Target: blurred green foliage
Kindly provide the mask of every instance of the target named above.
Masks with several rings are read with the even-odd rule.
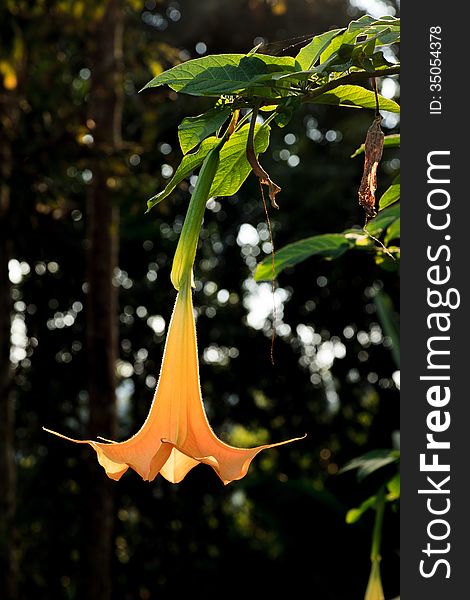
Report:
[[[116,599],[154,598],[197,591],[201,596],[217,597],[229,586],[231,596],[306,592],[325,600],[361,599],[368,573],[372,514],[351,526],[344,521],[348,509],[360,504],[382,484],[380,471],[358,484],[353,473],[338,474],[341,465],[375,448],[392,448],[398,426],[398,377],[391,351],[392,341],[378,314],[377,291],[384,290],[392,306],[398,308],[398,281],[396,266],[384,271],[366,252],[349,252],[329,263],[315,257],[281,273],[275,295],[277,317],[273,323],[270,284],[253,282],[255,265],[271,251],[257,180],[251,175],[242,190],[230,199],[220,198],[209,203],[196,268],[196,294],[202,390],[211,423],[221,437],[234,443],[263,443],[308,433],[306,440],[258,457],[244,480],[224,488],[210,469],[196,468],[180,485],[172,486],[161,478],[149,485],[130,473],[116,487],[114,578]],[[87,438],[87,393],[84,375],[85,317],[85,213],[94,135],[86,116],[93,42],[92,26],[106,2],[37,1],[4,3],[1,9],[2,64],[3,84],[0,95],[14,97],[22,113],[14,132],[2,111],[2,139],[10,142],[15,162],[8,182],[11,195],[11,233],[14,240],[12,346],[17,424],[15,454],[18,467],[18,505],[15,536],[20,562],[20,598],[77,598],[83,532],[88,528],[81,515],[82,499],[94,491],[83,487],[83,456],[92,451],[48,438],[41,426]],[[137,430],[147,414],[159,369],[165,333],[175,297],[168,274],[188,199],[188,182],[181,183],[171,197],[145,215],[145,201],[170,179],[181,159],[176,130],[183,117],[210,109],[211,100],[181,96],[169,91],[136,92],[153,76],[180,61],[209,52],[244,52],[263,41],[273,54],[297,54],[299,38],[344,25],[360,13],[342,0],[307,2],[227,0],[125,2],[123,150],[102,159],[111,162],[114,174],[107,183],[120,207],[120,258],[114,281],[120,296],[120,358],[117,364],[120,440]],[[271,149],[262,159],[273,179],[281,184],[280,211],[271,216],[276,247],[303,238],[362,226],[364,217],[356,202],[361,174],[360,162],[348,158],[363,141],[373,113],[310,104],[282,130],[273,126]],[[398,594],[397,514],[386,518],[382,544],[384,589],[388,598]],[[390,188],[398,170],[397,150],[390,148],[379,169],[379,193]],[[269,362],[271,328],[276,328],[275,367]],[[393,133],[398,120],[391,117],[385,123],[386,133]]]

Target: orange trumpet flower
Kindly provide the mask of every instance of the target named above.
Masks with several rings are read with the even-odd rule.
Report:
[[[262,450],[295,441],[291,440],[248,449],[236,448],[221,441],[214,433],[208,422],[203,405],[199,380],[199,369],[191,287],[188,283],[180,288],[170,323],[158,385],[148,417],[139,432],[129,439],[121,443],[107,442],[83,441],[72,439],[50,430],[45,430],[76,443],[88,443],[96,451],[99,462],[111,479],[119,480],[129,467],[135,470],[144,480],[151,481],[160,473],[171,483],[179,483],[191,469],[200,463],[210,465],[225,484],[242,478],[247,472],[253,458]]]
[[[171,279],[178,293],[168,332],[159,380],[149,414],[139,432],[124,442],[76,440],[47,429],[48,432],[76,443],[89,444],[96,451],[99,462],[111,479],[118,480],[131,467],[145,480],[152,481],[159,473],[172,483],[179,483],[191,469],[200,463],[211,466],[225,484],[242,478],[247,472],[253,458],[262,450],[294,441],[298,439],[246,449],[230,446],[217,437],[208,423],[201,396],[196,336],[192,299],[192,269],[207,196],[218,165],[218,148],[210,153],[203,166],[187,214],[174,259]]]

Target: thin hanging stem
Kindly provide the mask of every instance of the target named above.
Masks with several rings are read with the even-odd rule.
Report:
[[[376,107],[375,110],[375,116],[378,117],[380,116],[380,110],[377,85],[376,77],[372,77],[371,80],[373,89],[375,96]]]
[[[379,245],[383,250],[385,254],[389,256],[392,260],[396,262],[396,258],[380,240],[372,235],[370,232],[368,232],[366,228],[368,223],[370,220],[367,214],[365,224],[363,228],[363,232],[371,239]]]
[[[271,254],[272,274],[271,283],[273,303],[273,324],[271,341],[270,358],[271,362],[273,366],[275,365],[274,356],[274,346],[276,334],[276,330],[275,327],[277,318],[275,298],[275,256],[274,243],[271,223],[270,219],[264,194],[264,189],[260,180],[260,188],[269,234],[271,246]]]

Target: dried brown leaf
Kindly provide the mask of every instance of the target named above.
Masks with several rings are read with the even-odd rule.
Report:
[[[375,217],[377,213],[375,209],[375,192],[377,188],[377,171],[378,165],[382,157],[384,142],[384,135],[381,126],[382,117],[380,115],[375,117],[374,121],[368,130],[365,141],[365,153],[364,170],[358,194],[360,206],[365,210],[368,219]]]

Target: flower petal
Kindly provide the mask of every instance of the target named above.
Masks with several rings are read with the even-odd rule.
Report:
[[[236,448],[225,443],[216,436],[207,419],[202,400],[199,379],[199,368],[191,286],[189,278],[180,288],[169,327],[158,385],[147,419],[135,435],[124,442],[76,440],[49,430],[45,430],[75,443],[88,443],[96,451],[99,462],[111,479],[118,480],[129,467],[136,471],[145,481],[152,481],[160,472],[169,482],[178,483],[200,462],[211,466],[225,484],[242,478],[246,473],[254,457],[263,450],[302,439],[298,438],[248,449]]]
[[[200,455],[196,452],[192,453],[189,445],[187,443],[184,447],[174,446],[180,453],[183,453],[194,460],[196,465],[199,461],[212,467],[225,485],[239,479],[243,478],[246,474],[252,461],[256,456],[261,451],[304,439],[306,435],[277,443],[269,444],[247,449],[239,448],[228,445],[221,441],[211,430],[212,436],[210,443],[212,453]]]

